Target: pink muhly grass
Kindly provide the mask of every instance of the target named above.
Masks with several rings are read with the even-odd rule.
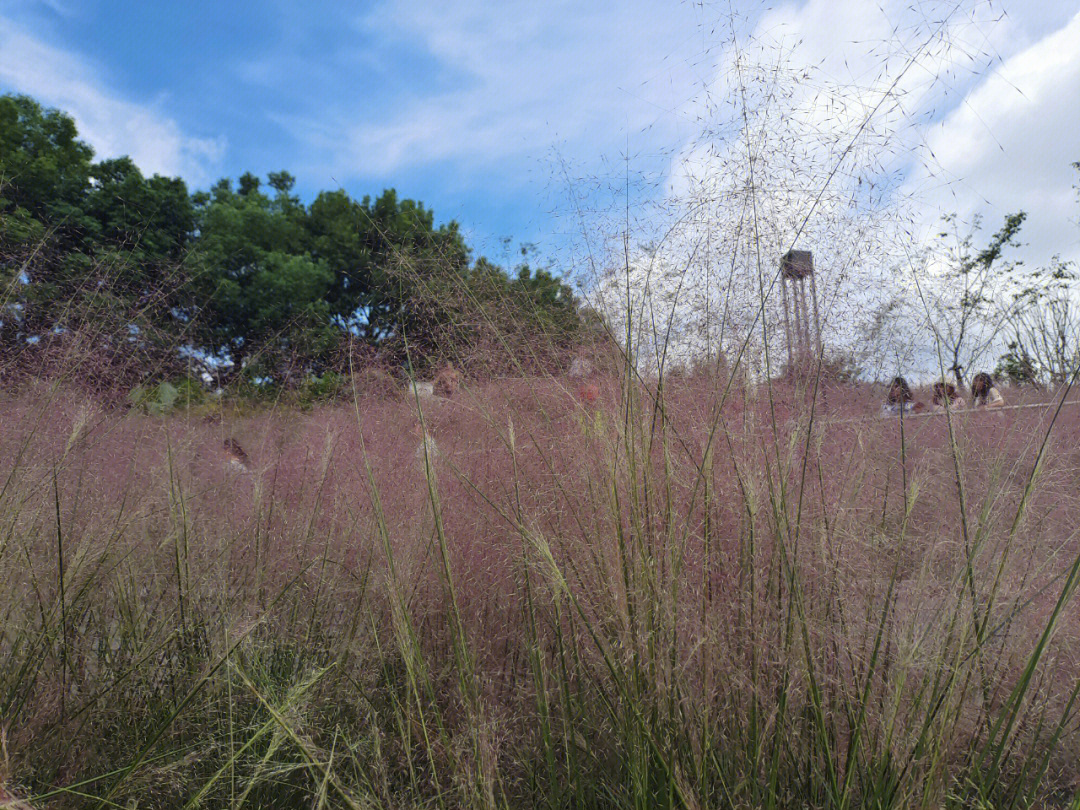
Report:
[[[1080,408],[1064,408],[1017,533],[1012,528],[1050,412],[1038,409],[952,415],[967,504],[965,541],[947,421],[942,416],[911,419],[901,421],[876,417],[879,392],[866,386],[810,388],[786,385],[732,388],[712,424],[724,386],[704,375],[669,381],[659,410],[640,388],[630,409],[597,395],[586,421],[573,383],[547,376],[472,383],[447,401],[371,396],[301,412],[285,408],[254,409],[207,421],[196,410],[163,418],[125,410],[59,389],[6,395],[0,458],[11,479],[2,504],[7,552],[0,552],[4,649],[15,649],[14,628],[38,628],[56,599],[56,512],[64,537],[65,582],[74,629],[66,641],[64,685],[57,665],[40,668],[11,733],[23,766],[40,775],[50,766],[39,758],[73,706],[133,644],[207,632],[211,649],[242,635],[251,662],[267,644],[340,664],[364,690],[394,690],[389,671],[412,660],[408,676],[451,735],[497,728],[507,758],[536,746],[538,699],[597,752],[604,749],[600,706],[623,706],[622,690],[640,689],[635,701],[666,717],[665,734],[688,735],[680,758],[704,743],[665,712],[672,699],[719,735],[745,732],[784,682],[789,700],[835,724],[836,746],[845,745],[852,673],[871,671],[873,734],[916,727],[927,708],[906,693],[889,698],[898,677],[931,684],[950,649],[945,617],[971,617],[966,570],[973,543],[976,589],[990,635],[965,697],[948,707],[956,727],[941,760],[959,768],[965,740],[979,738],[983,713],[1000,710],[1054,604],[1066,563],[1077,554]],[[1080,625],[1071,610],[1063,616],[1036,683],[1039,705],[1064,711],[1077,666],[1072,650]],[[883,609],[888,631],[880,665],[867,671]],[[152,658],[140,665],[186,679],[172,659]],[[425,465],[414,458],[423,431],[438,444]],[[423,754],[443,766],[464,756],[439,746]],[[795,616],[805,633],[800,642],[789,634]],[[231,474],[229,459],[244,463],[246,474]],[[1071,733],[1061,745],[1080,751]]]

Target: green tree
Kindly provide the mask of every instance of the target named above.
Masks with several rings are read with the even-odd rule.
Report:
[[[1022,211],[1005,217],[1002,227],[994,234],[985,248],[974,248],[974,234],[980,225],[977,219],[971,232],[961,235],[954,216],[944,218],[951,230],[938,234],[938,257],[946,267],[927,300],[931,325],[939,342],[949,372],[953,374],[959,386],[964,387],[964,372],[969,365],[978,361],[996,339],[1000,326],[1007,314],[999,310],[1005,284],[1019,263],[1004,260],[1006,248],[1017,246],[1017,238],[1026,216]]]
[[[377,343],[381,336],[375,327],[366,321],[365,311],[375,283],[375,258],[368,232],[370,220],[363,206],[343,191],[321,192],[308,209],[308,228],[312,255],[326,264],[333,274],[333,281],[327,293],[327,301],[331,315],[342,327],[369,343]]]
[[[365,197],[362,204],[366,219],[365,238],[373,259],[370,287],[362,303],[367,333],[381,341],[409,339],[415,353],[422,355],[439,353],[439,343],[444,343],[460,325],[458,314],[469,272],[469,251],[460,233],[458,224],[453,221],[435,228],[433,212],[414,200],[399,200],[395,190],[389,189],[375,200]]]
[[[0,95],[0,213],[3,217],[0,227],[0,244],[10,249],[14,243],[40,240],[48,226],[63,227],[71,233],[84,225],[82,206],[89,183],[93,153],[90,147],[78,139],[74,121],[60,111],[43,109],[37,102],[26,96]]]
[[[455,221],[436,226],[433,212],[418,201],[400,198],[394,189],[357,201],[341,190],[320,193],[308,207],[295,195],[295,178],[284,170],[261,178],[249,172],[192,195],[180,178],[146,177],[127,156],[94,162],[91,148],[79,140],[73,119],[23,96],[1,96],[0,111],[0,342],[15,348],[73,333],[91,338],[92,353],[142,365],[152,375],[190,355],[232,359],[234,369],[285,381],[297,372],[321,374],[330,367],[343,340],[357,340],[404,363],[406,344],[415,365],[430,365],[477,341],[485,328],[516,335],[521,345],[536,347],[528,338],[542,333],[547,344],[567,337],[577,325],[577,302],[550,268],[529,266],[536,249],[525,245],[513,277],[483,258],[470,265],[470,252]]]
[[[564,340],[575,335],[579,325],[578,303],[570,287],[547,269],[538,269],[534,272],[526,263],[518,268],[517,276],[509,286],[520,300],[521,316],[552,336]]]
[[[128,157],[92,163],[92,149],[77,139],[75,123],[67,116],[21,96],[0,96],[0,264],[4,269],[6,312],[18,312],[17,332],[5,327],[2,335],[8,346],[45,337],[52,341],[75,329],[98,356],[130,367],[134,363],[158,366],[176,361],[176,323],[171,315],[174,290],[183,283],[180,264],[193,229],[193,210],[186,186],[181,179],[156,176],[146,179]]]
[[[228,355],[237,371],[250,365],[262,373],[280,372],[297,355],[316,363],[334,343],[337,331],[332,324],[328,299],[334,276],[325,261],[311,255],[305,208],[288,193],[290,185],[282,182],[274,197],[263,194],[257,181],[245,174],[236,192],[227,180],[220,181],[209,194],[195,194],[197,238],[191,263],[195,271],[195,281],[190,286],[184,312],[196,322],[202,348],[215,355]]]
[[[997,372],[1018,384],[1036,384],[1045,382],[1053,386],[1060,385],[1071,379],[1080,363],[1080,307],[1077,303],[1077,294],[1080,289],[1080,272],[1075,264],[1055,256],[1048,267],[1038,268],[1014,279],[1014,288],[1005,328],[1008,351],[1000,357]],[[1080,182],[1075,186],[1080,203]],[[1075,162],[1072,167],[1080,171],[1080,162]]]
[[[448,343],[462,339],[462,306],[468,299],[469,253],[455,221],[435,227],[433,212],[418,202],[401,198],[390,188],[374,199],[352,200],[344,191],[322,192],[310,206],[308,224],[313,255],[326,262],[335,277],[327,299],[332,317],[358,339],[403,360],[406,340],[416,360],[448,350]]]
[[[194,209],[183,179],[157,176],[145,178],[129,157],[101,161],[92,167],[91,176],[94,182],[82,205],[87,229],[84,239],[89,250],[124,250],[135,260],[161,261],[182,259],[194,226]]]

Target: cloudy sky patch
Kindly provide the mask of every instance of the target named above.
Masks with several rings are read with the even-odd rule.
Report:
[[[790,46],[823,77],[872,89],[888,79],[916,38],[905,3],[822,0],[769,4],[749,0],[728,4],[602,0],[486,3],[479,0],[371,2],[349,7],[327,1],[149,4],[132,1],[0,0],[0,91],[25,92],[74,114],[84,136],[103,157],[129,153],[147,171],[181,175],[200,188],[220,176],[288,169],[297,174],[302,195],[339,186],[360,197],[390,186],[433,207],[439,219],[459,219],[481,252],[496,253],[503,237],[534,242],[556,255],[569,225],[566,200],[601,206],[595,190],[636,172],[634,203],[665,191],[656,178],[675,176],[686,156],[699,148],[710,95],[730,66],[732,36],[769,36]],[[1075,198],[1078,106],[1065,100],[1080,96],[1080,23],[1073,0],[1006,3],[970,3],[980,13],[950,33],[954,50],[941,53],[942,64],[912,71],[902,79],[907,96],[896,120],[908,128],[892,166],[903,172],[902,194],[925,195],[928,211],[984,215],[989,224],[1017,207],[1030,211],[1025,236],[1029,260],[1080,255]],[[875,98],[865,93],[841,109],[821,107],[822,124],[843,131]]]

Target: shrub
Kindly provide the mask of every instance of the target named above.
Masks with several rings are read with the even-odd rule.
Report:
[[[157,416],[164,416],[177,409],[187,409],[203,404],[207,399],[207,392],[203,384],[189,378],[181,378],[173,382],[163,381],[155,385],[140,385],[131,390],[128,395],[128,401],[131,406]]]
[[[296,396],[297,402],[301,407],[308,408],[316,404],[321,404],[333,401],[348,391],[347,379],[342,375],[333,371],[328,371],[318,376],[312,375],[307,377],[298,387]]]

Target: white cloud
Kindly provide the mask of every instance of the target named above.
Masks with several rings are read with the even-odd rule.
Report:
[[[690,4],[660,7],[654,3],[611,4],[598,0],[582,3],[561,0],[540,4],[518,0],[497,4],[476,0],[448,3],[405,0],[382,5],[356,23],[364,37],[416,53],[418,64],[430,65],[430,75],[421,76],[386,112],[343,105],[337,121],[313,134],[302,119],[290,122],[290,129],[329,153],[343,170],[351,174],[383,174],[445,160],[457,160],[469,166],[525,155],[539,158],[554,143],[625,144],[624,136],[656,123],[671,125],[671,109],[692,94],[695,67],[690,60],[701,39],[695,37],[695,8]]]
[[[1021,237],[1027,243],[1022,253],[1029,263],[1042,264],[1055,254],[1080,262],[1080,210],[1074,185],[1080,182],[1080,175],[1070,165],[1080,159],[1080,103],[1080,12],[1065,25],[1003,61],[959,105],[927,132],[927,142],[936,160],[933,169],[918,168],[908,180],[907,189],[917,190],[937,212],[957,212],[962,218],[983,215],[986,226],[996,230],[1006,213],[1022,209],[1029,213]]]
[[[75,119],[81,138],[93,146],[99,158],[127,155],[147,174],[180,175],[196,186],[211,178],[224,153],[224,138],[199,138],[185,134],[177,122],[150,105],[142,105],[120,98],[94,77],[100,70],[79,56],[49,45],[0,16],[0,86],[31,96],[44,104],[62,109]]]

